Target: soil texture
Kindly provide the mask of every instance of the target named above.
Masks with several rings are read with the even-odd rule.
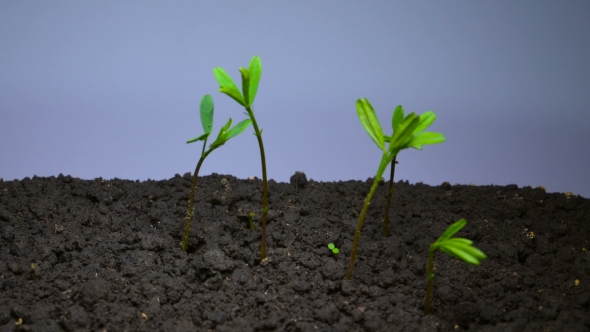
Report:
[[[214,174],[199,178],[188,253],[180,250],[191,182],[191,173],[161,181],[86,180],[66,176],[0,181],[0,331],[442,331],[590,331],[590,200],[567,193],[547,193],[541,188],[509,186],[430,185],[396,182],[390,217],[390,237],[381,237],[381,224],[389,184],[379,185],[364,223],[353,280],[344,280],[358,217],[372,181],[316,182],[297,172],[288,183],[269,182],[268,261],[259,261],[262,180]],[[462,218],[469,222],[456,236],[470,239],[489,256],[478,266],[468,265],[439,251],[435,255],[435,276],[432,315],[423,316],[428,248],[450,224]],[[255,230],[249,229],[248,214],[255,211]],[[335,257],[326,244],[333,243],[341,250]]]

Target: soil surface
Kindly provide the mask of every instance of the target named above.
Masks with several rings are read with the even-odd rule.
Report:
[[[302,173],[296,173],[290,183],[269,182],[268,262],[259,261],[261,199],[262,181],[215,174],[199,178],[196,208],[188,254],[180,250],[192,175],[188,174],[161,181],[82,180],[66,176],[0,181],[0,331],[454,331],[590,331],[590,200],[570,194],[547,193],[541,188],[509,186],[429,185],[396,182],[390,218],[390,238],[381,237],[381,223],[388,187],[387,183],[379,186],[366,218],[352,281],[344,280],[357,219],[370,185],[368,181],[322,182],[308,181]],[[480,266],[470,266],[439,251],[435,255],[435,277],[432,315],[422,316],[426,286],[426,262],[429,245],[452,223],[464,217],[469,223],[455,236],[469,238],[489,256]],[[255,211],[256,230],[249,229],[247,214]],[[336,258],[327,247],[330,242],[341,249]]]

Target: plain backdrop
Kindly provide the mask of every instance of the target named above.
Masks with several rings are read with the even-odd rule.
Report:
[[[395,179],[437,185],[447,181],[453,184],[544,186],[548,192],[572,192],[590,198],[590,1],[550,1],[462,1],[96,1],[80,1],[0,1],[0,177],[6,180],[63,174],[82,178],[165,179],[194,170],[203,146],[199,143],[186,144],[186,140],[200,135],[199,104],[204,94],[212,94],[215,104],[214,135],[230,116],[236,122],[245,118],[243,108],[220,92],[212,70],[220,65],[240,84],[238,67],[247,67],[253,55],[262,57],[263,72],[253,110],[263,131],[269,178],[285,183],[298,170],[317,181],[364,180],[375,175],[382,154],[357,120],[355,100],[368,97],[377,112],[386,133],[390,133],[393,109],[400,104],[409,112],[435,111],[437,119],[428,130],[443,133],[448,141],[420,150],[409,149],[399,153]],[[250,129],[207,157],[199,175],[230,174],[240,178],[261,177],[260,157],[256,139]]]

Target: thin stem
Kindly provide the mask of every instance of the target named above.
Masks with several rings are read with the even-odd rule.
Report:
[[[387,165],[387,154],[384,154],[381,161],[380,165],[370,190],[365,200],[365,202],[358,221],[353,243],[349,265],[346,274],[345,278],[349,281],[352,277],[353,269],[356,258],[356,254],[358,246],[360,239],[360,235],[364,220],[373,195],[378,185],[379,180],[384,170]]]
[[[191,185],[191,190],[189,198],[189,203],[184,234],[183,241],[181,244],[181,249],[186,252],[187,251],[189,239],[191,222],[193,217],[194,211],[193,204],[194,206],[194,199],[195,193],[197,186],[197,180],[199,171],[203,162],[210,151],[206,152],[208,153],[203,153],[196,167],[193,177]]]
[[[268,207],[268,191],[267,176],[265,156],[264,148],[262,138],[262,133],[259,129],[251,107],[245,107],[248,113],[252,122],[259,145],[260,151],[262,168],[263,184],[263,211],[262,215],[261,238],[260,250],[261,256],[261,260],[266,259],[266,227]]]
[[[428,261],[427,266],[427,290],[425,299],[424,314],[426,316],[430,314],[431,303],[433,288],[434,275],[433,272],[433,260],[434,252],[435,250],[431,247],[429,251]]]
[[[383,236],[385,237],[389,237],[389,214],[392,196],[394,189],[393,183],[395,168],[395,164],[397,164],[396,157],[395,155],[391,163],[391,168],[389,184],[389,190],[388,195],[385,212],[383,220]]]

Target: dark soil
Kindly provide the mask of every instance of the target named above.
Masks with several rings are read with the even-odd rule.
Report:
[[[0,331],[464,331],[590,331],[590,200],[569,194],[547,193],[541,188],[506,186],[427,185],[396,182],[390,221],[391,238],[381,237],[381,222],[388,184],[380,185],[372,202],[362,234],[353,280],[345,282],[344,278],[358,216],[371,183],[355,181],[323,183],[294,177],[291,184],[269,182],[268,262],[259,262],[261,182],[214,174],[200,178],[189,252],[181,252],[180,245],[191,181],[190,173],[164,181],[82,180],[66,176],[0,182]],[[469,223],[456,236],[469,238],[489,256],[480,266],[470,266],[437,251],[432,316],[422,316],[426,285],[426,263],[428,246],[452,223],[464,217]],[[255,211],[256,230],[248,229],[247,213]],[[342,252],[335,258],[326,246],[332,241]]]

